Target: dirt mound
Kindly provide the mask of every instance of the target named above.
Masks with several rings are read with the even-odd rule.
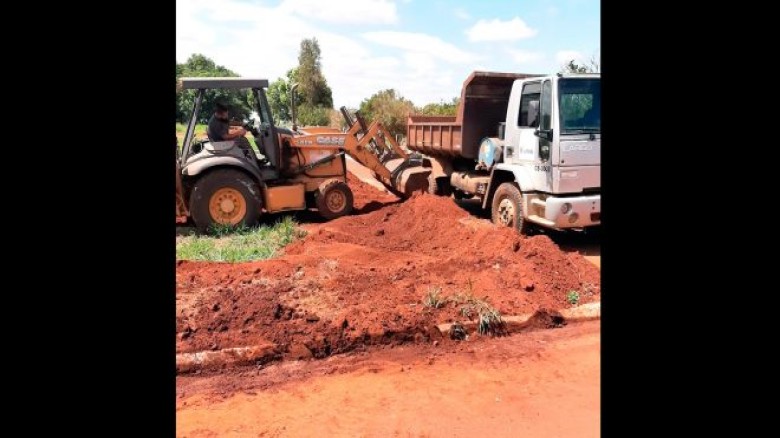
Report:
[[[357,213],[363,213],[376,210],[389,203],[397,202],[399,199],[394,195],[386,191],[382,191],[362,181],[356,177],[348,173],[347,182],[353,194],[354,204],[354,211]]]
[[[483,300],[506,315],[569,307],[567,293],[577,290],[581,303],[597,300],[600,292],[599,271],[579,254],[562,252],[547,236],[522,237],[510,230],[470,216],[450,199],[421,194],[404,202],[392,202],[386,194],[382,208],[372,211],[366,207],[383,193],[361,182],[349,181],[363,208],[362,213],[322,224],[307,237],[287,247],[282,257],[262,262],[235,264],[180,262],[177,267],[177,352],[183,352],[251,345],[271,341],[300,356],[304,346],[316,358],[373,344],[392,344],[437,338],[436,324],[478,317],[467,310],[474,300]],[[440,304],[424,305],[425,296],[439,297]]]

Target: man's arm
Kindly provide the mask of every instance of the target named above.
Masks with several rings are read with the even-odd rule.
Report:
[[[233,140],[242,137],[246,134],[246,130],[244,128],[240,127],[230,127],[228,132],[224,137],[225,140]]]

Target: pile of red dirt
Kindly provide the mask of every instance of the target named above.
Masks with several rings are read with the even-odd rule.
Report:
[[[484,300],[505,315],[528,313],[541,309],[557,309],[571,306],[566,298],[569,291],[578,291],[581,303],[598,301],[600,292],[599,270],[578,254],[564,252],[546,236],[524,237],[509,229],[496,227],[487,221],[471,217],[450,199],[420,194],[404,202],[385,201],[381,209],[339,219],[317,226],[307,237],[288,246],[283,256],[269,261],[237,264],[179,262],[177,269],[177,352],[245,346],[272,341],[293,355],[322,357],[372,344],[389,344],[427,341],[436,336],[435,324],[475,318],[468,310],[467,298]],[[381,198],[382,193],[361,182],[351,180],[350,185],[362,203],[371,189],[374,199]],[[444,300],[440,308],[423,305],[424,297],[435,289]]]
[[[354,212],[361,213],[378,209],[387,204],[399,201],[398,197],[386,191],[381,191],[348,173],[348,184],[353,194]]]

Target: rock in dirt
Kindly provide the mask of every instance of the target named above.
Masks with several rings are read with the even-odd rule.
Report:
[[[465,329],[462,324],[458,323],[454,323],[450,329],[450,338],[454,340],[463,340],[467,338],[467,333]]]
[[[311,350],[303,344],[299,343],[291,346],[287,355],[288,358],[294,360],[304,360],[309,359],[313,357]]]

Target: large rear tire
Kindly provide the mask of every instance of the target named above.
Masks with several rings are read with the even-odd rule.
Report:
[[[329,220],[350,214],[353,209],[353,195],[348,185],[341,181],[337,180],[329,180],[322,183],[315,194],[315,203],[320,215],[324,218]]]
[[[199,178],[193,188],[190,199],[190,206],[192,217],[197,229],[201,232],[206,232],[211,227],[216,225],[243,226],[251,227],[257,224],[261,211],[262,204],[259,188],[253,180],[242,172],[231,169],[219,169],[210,172]]]
[[[511,227],[523,234],[527,234],[528,228],[528,222],[523,218],[522,209],[522,196],[517,184],[510,182],[505,182],[500,185],[494,194],[491,213],[492,221],[497,225]]]

